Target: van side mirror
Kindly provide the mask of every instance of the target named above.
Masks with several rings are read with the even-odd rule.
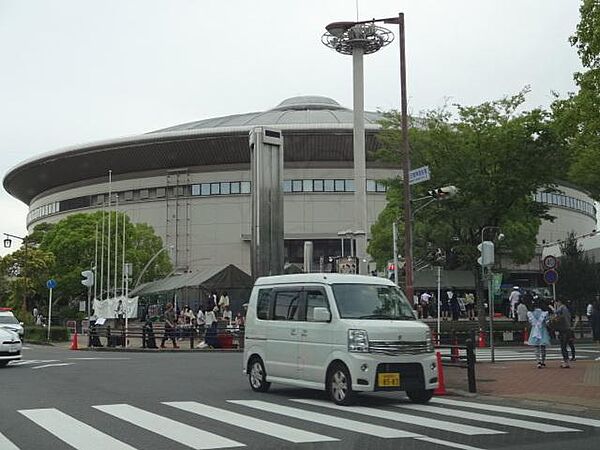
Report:
[[[313,317],[315,322],[329,322],[331,319],[331,314],[329,310],[327,308],[323,307],[315,307],[313,310]]]

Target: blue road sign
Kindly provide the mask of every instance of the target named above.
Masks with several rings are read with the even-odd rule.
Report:
[[[555,284],[558,280],[558,274],[556,270],[552,269],[549,269],[545,271],[543,276],[544,280],[547,284]]]
[[[56,288],[57,284],[56,280],[52,279],[51,279],[47,281],[46,285],[48,289],[52,289]]]

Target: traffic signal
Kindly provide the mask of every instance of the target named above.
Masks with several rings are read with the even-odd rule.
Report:
[[[94,272],[90,270],[86,270],[81,272],[81,274],[84,278],[81,282],[84,286],[89,287],[90,287],[94,285]]]
[[[455,186],[446,186],[427,191],[429,196],[436,200],[444,200],[452,197],[457,194],[458,190]]]
[[[494,264],[494,243],[491,241],[484,241],[477,246],[481,254],[477,261],[479,265],[486,267],[493,266]]]

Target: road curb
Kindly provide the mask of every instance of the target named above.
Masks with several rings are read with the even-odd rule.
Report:
[[[166,348],[162,349],[160,348],[156,349],[140,348],[109,348],[104,347],[100,348],[81,348],[76,351],[105,352],[109,352],[140,353],[213,353],[242,353],[244,349],[180,349]]]

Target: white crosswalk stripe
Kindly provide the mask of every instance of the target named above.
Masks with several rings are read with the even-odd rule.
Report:
[[[327,401],[296,399],[293,401],[305,404],[328,408],[346,412],[350,412],[377,418],[400,422],[419,426],[429,428],[467,435],[476,435],[503,434],[506,432],[491,429],[438,420],[406,414],[398,413],[382,409],[359,406],[339,406]]]
[[[444,408],[427,405],[403,404],[394,406],[406,409],[458,418],[514,427],[549,433],[556,432],[576,432],[581,430],[570,428],[516,419],[494,416],[487,414],[481,414],[450,408]]]
[[[538,419],[546,419],[569,423],[594,427],[600,427],[600,420],[541,411],[494,405],[481,403],[461,401],[441,398],[434,398],[431,403],[439,404],[491,411],[531,417]]]
[[[195,449],[211,449],[246,446],[243,444],[209,432],[192,427],[144,410],[125,404],[116,404],[114,405],[97,405],[92,407],[96,409],[131,423],[152,432],[159,434],[172,440]]]
[[[0,434],[0,449],[5,450],[19,450],[19,448],[15,445],[7,438],[1,433]]]
[[[232,403],[260,410],[320,424],[368,435],[385,438],[421,437],[421,435],[415,433],[371,424],[367,423],[328,415],[302,409],[284,406],[268,402],[253,400],[228,400]]]
[[[54,408],[44,409],[20,410],[19,412],[32,421],[71,446],[79,450],[103,450],[107,449],[116,450],[135,450],[134,448],[66,414]]]
[[[323,435],[298,429],[263,420],[195,402],[187,401],[189,402],[165,402],[164,404],[189,412],[236,426],[242,428],[271,436],[291,442],[298,443],[334,441],[338,441],[338,439]]]

